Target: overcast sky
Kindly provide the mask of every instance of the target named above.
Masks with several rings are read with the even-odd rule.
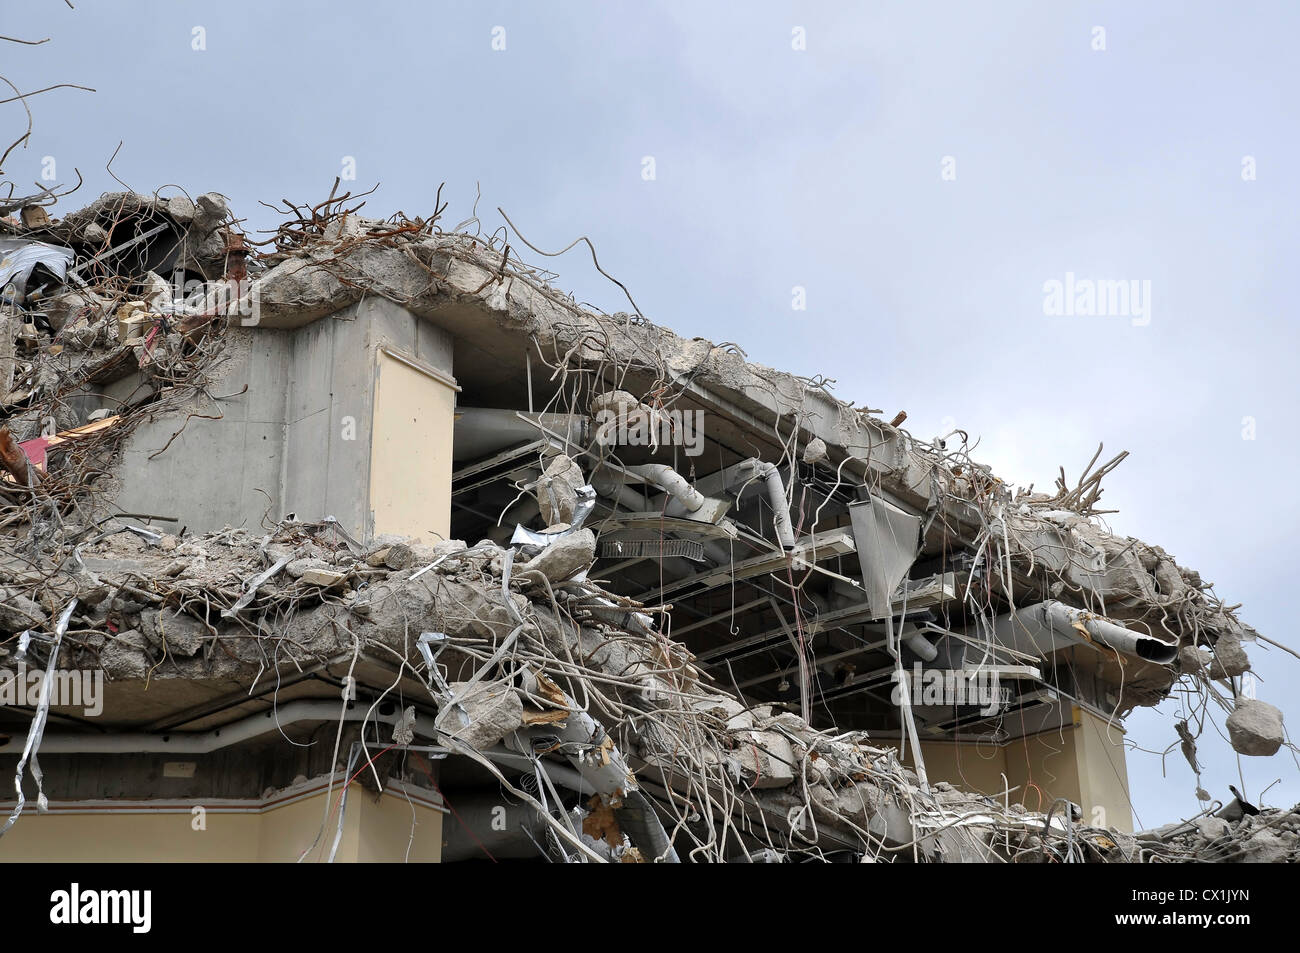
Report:
[[[480,184],[480,216],[491,230],[501,205],[534,245],[556,250],[585,233],[649,318],[686,335],[739,343],[754,362],[836,379],[840,397],[909,418],[906,427],[922,439],[959,425],[981,439],[976,455],[1011,482],[1049,487],[1059,465],[1075,478],[1098,446],[1133,454],[1105,483],[1113,528],[1157,544],[1201,574],[1263,634],[1299,646],[1288,608],[1298,509],[1296,312],[1299,4],[1280,3],[695,3],[509,2],[87,0],[6,2],[0,34],[52,41],[32,48],[0,43],[0,71],[24,90],[69,81],[98,91],[56,90],[31,100],[37,126],[29,148],[8,160],[9,176],[30,183],[53,156],[60,181],[87,180],[63,213],[115,187],[104,165],[122,139],[112,171],[139,192],[171,183],[227,195],[252,229],[272,222],[257,200],[320,201],[352,158],[358,191],[380,184],[366,211],[428,215],[443,180],[447,225],[467,217]],[[1191,772],[1175,748],[1163,773],[1159,756],[1130,752],[1128,765],[1140,827],[1198,812]],[[1140,295],[1123,315],[1047,314],[1045,283],[1088,280],[1133,280]],[[1252,646],[1260,696],[1300,725],[1300,660]],[[1248,793],[1285,806],[1300,800],[1300,770],[1287,749],[1271,759],[1242,759]],[[577,250],[556,264],[561,286],[610,311],[627,305]],[[1175,742],[1176,701],[1129,718],[1129,741],[1159,751]],[[1202,737],[1205,785],[1223,799],[1239,768],[1226,740]],[[14,104],[0,107],[8,127],[22,121]],[[804,289],[806,311],[792,309],[796,288]]]

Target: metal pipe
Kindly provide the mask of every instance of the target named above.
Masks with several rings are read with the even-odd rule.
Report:
[[[938,652],[936,647],[918,630],[908,635],[904,636],[903,641],[916,655],[926,662],[933,661],[937,656]]]
[[[1043,603],[1046,619],[1051,627],[1075,631],[1076,623],[1081,625],[1092,639],[1112,649],[1162,665],[1171,664],[1177,657],[1177,647],[1149,635],[1131,630],[1112,621],[1077,608],[1055,601]]]
[[[626,471],[640,477],[661,489],[682,503],[688,512],[695,512],[703,506],[706,498],[691,485],[689,481],[667,464],[645,464],[626,467]]]
[[[289,725],[306,721],[358,721],[366,718],[367,708],[361,705],[342,709],[338,702],[301,700],[295,701],[208,732],[152,734],[130,733],[108,734],[67,734],[46,736],[41,746],[41,754],[72,753],[151,753],[205,754],[240,743]],[[394,712],[386,715],[374,712],[368,721],[390,724],[397,722],[400,713]],[[14,753],[22,746],[18,738],[0,745],[0,754]],[[416,732],[427,737],[436,737],[432,731],[422,731],[417,727]]]
[[[498,859],[536,859],[539,847],[529,833],[539,826],[535,810],[531,805],[504,797],[495,791],[490,793],[464,791],[454,792],[454,798],[447,801],[455,805],[455,815],[444,820],[443,841],[440,862],[447,863],[485,859],[485,855]],[[545,837],[544,832],[537,830],[538,839]]]
[[[560,440],[577,448],[582,446],[585,419],[579,415],[557,414],[541,414],[537,423],[522,417],[515,410],[458,406],[456,410],[457,418],[454,430],[455,456],[457,460],[467,461],[541,438],[545,429]]]
[[[795,547],[795,541],[789,513],[789,505],[786,495],[786,489],[778,468],[771,463],[762,463],[759,470],[765,481],[769,500],[774,516],[774,528],[779,542],[784,550],[789,551]]]
[[[647,859],[654,861],[660,859],[667,863],[680,863],[680,859],[654,809],[648,798],[639,789],[625,792],[621,807],[616,810],[616,816],[622,830]]]
[[[592,486],[600,496],[613,500],[632,512],[646,512],[651,509],[645,496],[621,480],[618,475],[604,468],[600,468],[593,473],[590,481]]]

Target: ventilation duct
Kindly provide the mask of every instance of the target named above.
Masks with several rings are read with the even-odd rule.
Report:
[[[1045,601],[1002,616],[994,622],[997,640],[1010,648],[1043,656],[1082,642],[1092,642],[1127,655],[1160,665],[1170,665],[1177,657],[1177,646],[1143,633],[1125,627],[1113,621],[1057,601]]]

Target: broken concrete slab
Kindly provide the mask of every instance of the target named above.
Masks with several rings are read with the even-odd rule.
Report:
[[[594,534],[586,528],[562,536],[550,543],[535,557],[521,568],[525,571],[538,571],[553,584],[565,581],[591,565],[595,557],[596,543]]]
[[[586,483],[583,472],[570,456],[558,454],[549,463],[537,483],[536,494],[542,517],[549,526],[573,523],[578,505],[578,489]]]
[[[1235,709],[1225,721],[1232,747],[1239,753],[1251,756],[1272,756],[1285,741],[1282,712],[1274,706],[1258,699],[1238,699]]]
[[[140,613],[141,629],[150,643],[159,649],[185,657],[191,657],[198,653],[212,634],[203,622],[187,613],[179,613],[167,608],[155,611],[150,609]]]
[[[100,664],[107,675],[114,679],[142,679],[148,674],[151,663],[146,651],[147,640],[143,633],[134,629],[119,632],[107,641],[100,653]]]
[[[744,731],[736,737],[737,746],[728,756],[728,760],[738,772],[742,783],[756,789],[784,788],[792,782],[794,777],[795,755],[790,743],[784,734],[774,731]]]
[[[50,618],[40,604],[16,592],[0,592],[0,629],[0,631],[16,632],[44,624]]]
[[[452,701],[443,705],[435,721],[435,729],[477,750],[491,749],[508,735],[523,726],[524,712],[522,701],[513,688],[496,685],[475,685],[471,687],[465,682],[454,682],[449,685]]]

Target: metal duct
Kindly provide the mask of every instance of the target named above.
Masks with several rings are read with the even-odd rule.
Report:
[[[45,735],[40,748],[40,754],[73,753],[136,753],[205,754],[228,747],[293,724],[306,721],[358,721],[365,719],[371,723],[394,724],[401,715],[396,711],[385,715],[375,711],[366,719],[368,707],[358,704],[346,709],[337,701],[320,701],[300,700],[281,705],[277,709],[251,716],[208,732],[198,733],[169,732],[164,734],[123,733],[119,734],[71,734]],[[0,755],[21,751],[22,739],[14,738],[0,745]],[[420,730],[417,722],[416,733],[433,738],[433,732]]]
[[[1092,641],[1125,654],[1161,665],[1171,664],[1177,658],[1177,647],[1148,635],[1127,628],[1113,621],[1053,600],[1018,609],[995,620],[995,633],[1000,643],[1016,650],[1043,656],[1087,640],[1075,626],[1077,622]]]
[[[510,859],[538,859],[539,844],[545,844],[549,836],[532,805],[506,798],[495,790],[489,793],[469,792],[453,792],[447,803],[454,803],[455,815],[444,819],[441,862],[448,863],[488,859],[488,855],[497,860]]]
[[[623,482],[622,476],[600,467],[591,475],[591,484],[598,494],[605,498],[614,500],[631,512],[638,513],[650,511],[650,507],[645,495]]]
[[[919,630],[903,637],[902,641],[907,646],[919,657],[926,662],[934,661],[937,657],[938,650]]]
[[[645,858],[652,861],[662,858],[665,863],[680,863],[680,859],[654,809],[648,798],[637,789],[625,793],[621,807],[615,811],[620,827]]]
[[[1171,664],[1177,657],[1178,651],[1177,646],[1125,627],[1109,620],[1053,600],[1044,604],[1047,618],[1052,628],[1063,628],[1073,630],[1076,623],[1082,625],[1094,640],[1118,651],[1161,665]]]
[[[765,481],[769,500],[774,516],[774,528],[779,542],[784,550],[789,551],[794,548],[795,542],[786,494],[786,489],[778,468],[771,463],[761,463],[759,470]]]
[[[704,546],[700,541],[660,538],[656,539],[624,540],[602,540],[600,554],[602,558],[637,559],[651,559],[684,558],[699,562],[704,562]]]
[[[540,439],[543,435],[541,430],[514,410],[457,406],[455,420],[453,455],[457,462],[476,460],[509,448]],[[583,436],[586,419],[578,415],[556,414],[539,414],[538,418],[542,426],[577,449],[584,444]]]
[[[645,464],[636,466],[629,466],[624,468],[627,472],[635,475],[658,487],[680,502],[689,513],[694,513],[704,505],[705,497],[691,485],[689,481],[670,466],[663,464]]]

